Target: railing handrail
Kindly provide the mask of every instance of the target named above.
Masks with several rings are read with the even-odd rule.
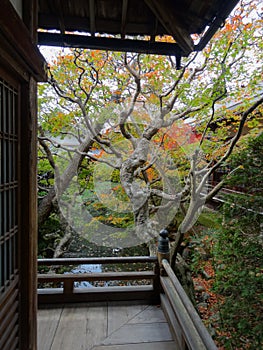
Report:
[[[114,272],[82,273],[74,273],[58,274],[56,273],[52,274],[46,273],[48,274],[38,274],[38,281],[42,283],[43,282],[53,282],[51,281],[60,282],[64,282],[70,280],[74,282],[85,281],[105,281],[122,280],[120,279],[127,280],[133,280],[152,279],[156,276],[153,271],[139,271],[133,272]]]
[[[157,257],[155,256],[134,256],[132,257],[105,257],[83,258],[62,258],[38,259],[38,265],[41,266],[46,265],[44,266],[66,265],[66,266],[70,265],[93,264],[114,264],[137,263],[156,263],[157,261]]]
[[[172,305],[174,313],[177,314],[177,319],[179,323],[185,340],[187,344],[189,349],[198,350],[216,350],[217,348],[211,336],[206,328],[197,312],[189,299],[180,283],[167,260],[163,258],[162,265],[167,274],[167,277],[161,275],[161,282],[170,301],[173,301]],[[168,278],[171,283],[166,283],[168,282],[164,280]],[[177,307],[175,307],[175,302]]]
[[[133,257],[116,257],[82,258],[67,258],[45,259],[38,259],[38,266],[51,266],[55,267],[62,266],[70,266],[87,264],[92,265],[99,265],[128,264],[126,271],[116,271],[79,273],[69,272],[64,274],[52,272],[48,273],[38,273],[38,282],[42,285],[38,290],[38,299],[40,304],[45,303],[76,302],[86,301],[129,300],[148,300],[149,302],[158,303],[160,296],[159,294],[160,286],[159,266],[157,257],[151,256],[135,256]],[[75,282],[86,281],[86,282],[99,281],[132,281],[151,281],[151,284],[142,283],[134,285],[108,287],[100,286],[94,286],[94,288],[85,287],[76,289]],[[136,272],[136,267],[132,264],[143,263],[144,269]],[[59,283],[59,288],[43,287],[43,283],[52,283],[53,286]]]

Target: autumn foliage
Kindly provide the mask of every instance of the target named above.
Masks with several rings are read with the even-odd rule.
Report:
[[[248,1],[240,4],[226,23],[217,33],[202,52],[195,52],[182,59],[182,69],[178,70],[175,57],[78,49],[62,49],[49,63],[49,84],[39,86],[39,173],[52,172],[54,179],[47,185],[40,181],[39,218],[40,226],[58,204],[59,209],[75,231],[91,240],[99,233],[104,244],[125,244],[125,239],[133,234],[134,242],[146,242],[150,249],[156,249],[155,242],[161,228],[167,227],[173,240],[172,266],[176,266],[176,258],[186,235],[191,235],[193,226],[205,205],[223,186],[224,179],[213,189],[207,186],[213,174],[221,167],[226,167],[228,158],[238,146],[243,132],[257,135],[261,127],[263,43],[262,22],[257,1]],[[209,311],[199,309],[205,320],[221,298],[215,295],[210,282],[202,281],[209,296]],[[214,266],[208,264],[204,267],[214,277]],[[87,222],[82,222],[86,210],[92,218]],[[172,39],[164,37],[159,40],[168,41]]]

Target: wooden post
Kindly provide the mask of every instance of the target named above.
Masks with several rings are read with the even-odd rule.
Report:
[[[74,288],[74,280],[66,280],[62,283],[64,284],[63,289],[63,293],[66,294],[73,294]]]
[[[167,275],[162,265],[162,260],[165,259],[168,261],[170,261],[170,251],[168,235],[168,231],[164,229],[160,231],[160,236],[158,240],[158,247],[157,254],[160,271],[160,275],[163,276]]]
[[[153,287],[155,296],[154,299],[155,299],[154,302],[156,302],[158,305],[160,302],[160,294],[161,290],[160,273],[160,268],[158,260],[154,265],[154,272],[155,276],[153,280]]]

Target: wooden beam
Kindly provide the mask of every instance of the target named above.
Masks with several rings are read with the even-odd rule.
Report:
[[[100,50],[104,50],[126,52],[135,52],[139,53],[150,54],[165,55],[174,56],[181,53],[181,49],[177,43],[172,43],[154,42],[139,40],[130,40],[126,39],[124,40],[111,38],[101,37],[93,37],[81,35],[74,35],[72,34],[62,35],[54,33],[50,33],[38,32],[38,44],[43,45],[65,47],[95,49]]]
[[[76,273],[58,274],[38,274],[38,282],[40,283],[51,282],[55,283],[60,282],[64,282],[70,280],[74,282],[77,281],[105,281],[128,280],[150,280],[156,277],[155,273],[152,271],[139,271],[133,272],[127,271],[129,272],[112,272],[90,273],[82,273],[74,274]]]
[[[174,17],[173,11],[169,11],[169,8],[171,8],[175,5],[169,0],[160,1],[158,0],[144,0],[148,6],[155,15],[156,17],[166,30],[166,31],[172,35],[182,50],[184,55],[188,56],[187,55],[194,50],[194,46],[193,41],[190,36],[188,32],[182,28],[180,21],[175,15]]]
[[[122,9],[122,13],[121,30],[121,38],[124,39],[125,37],[126,31],[127,17],[128,1],[129,0],[123,0]]]
[[[90,32],[93,37],[94,35],[96,30],[95,25],[95,4],[94,0],[89,0],[89,11],[90,17],[89,15],[90,21]]]
[[[23,21],[30,33],[31,38],[33,39],[33,43],[36,43],[37,38],[38,16],[38,1],[36,0],[24,0],[22,1],[23,9]]]
[[[221,9],[222,9],[219,14],[214,20],[213,22],[200,41],[196,46],[196,51],[200,51],[204,49],[204,48],[211,39],[218,29],[221,27],[225,20],[236,5],[239,1],[240,0],[233,0],[229,1],[225,1],[225,4],[222,4]]]
[[[56,7],[56,11],[58,14],[58,20],[61,34],[65,34],[65,24],[63,14],[62,15],[60,4],[55,2],[56,3],[54,3]]]
[[[21,63],[26,69],[30,73],[39,81],[42,81],[46,79],[45,61],[43,57],[40,53],[37,47],[32,43],[32,39],[29,31],[20,18],[8,0],[1,0],[0,23],[0,34],[12,48],[14,57],[21,62]]]
[[[21,280],[20,287],[21,309],[21,324],[20,328],[21,336],[21,350],[27,350],[29,349],[36,350],[37,320],[37,298],[36,294],[37,290],[37,183],[36,179],[37,175],[37,83],[32,77],[29,82],[22,85],[21,92],[21,102],[20,145],[20,190],[19,194],[20,200],[20,236],[20,262]]]
[[[153,21],[153,24],[151,33],[150,40],[151,42],[155,42],[156,35],[157,35],[158,19],[155,17]]]
[[[66,30],[71,32],[78,31],[89,33],[90,29],[89,21],[84,17],[76,17],[67,15],[69,16],[64,16],[64,21]],[[105,19],[101,18],[96,18],[96,32],[101,33],[106,33],[110,35],[115,35],[120,34],[120,25],[119,21],[109,21]],[[55,29],[59,30],[59,25],[57,16],[53,14],[48,14],[39,13],[39,28],[49,30]],[[131,33],[139,33],[142,35],[149,35],[149,25],[146,23],[141,23],[127,22],[125,30],[127,35],[135,35]],[[163,28],[160,24],[158,27],[158,22],[157,20],[156,35],[163,34]]]
[[[149,303],[158,304],[160,301],[160,296],[156,294],[156,293],[151,285],[145,286],[138,285],[138,286],[110,287],[102,287],[86,288],[84,289],[80,288],[76,288],[73,294],[63,293],[63,289],[59,288],[52,288],[48,289],[38,290],[38,304],[52,304],[88,302],[107,301],[122,301],[141,300],[145,303]]]

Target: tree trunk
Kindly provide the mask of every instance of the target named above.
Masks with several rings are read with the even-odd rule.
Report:
[[[53,201],[54,201],[56,197],[56,193],[54,188],[53,188],[49,190],[47,194],[41,201],[38,208],[38,225],[42,225],[49,216],[53,209]]]
[[[77,174],[77,171],[84,157],[83,153],[87,152],[91,146],[93,141],[89,135],[78,148],[79,152],[75,152],[73,156],[63,174],[59,174],[58,171],[55,176],[58,193],[62,193],[65,191],[73,177]],[[51,188],[48,193],[41,201],[38,208],[38,224],[40,225],[44,223],[47,219],[51,213],[53,208],[53,202],[56,198],[57,194],[55,188]]]

